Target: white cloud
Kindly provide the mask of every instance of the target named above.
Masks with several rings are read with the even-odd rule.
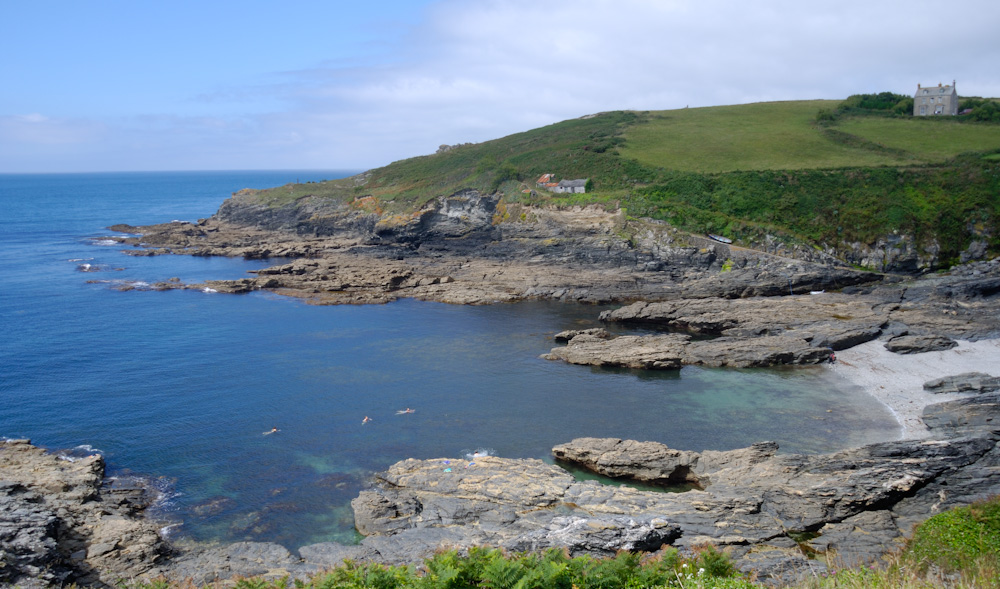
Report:
[[[484,140],[599,111],[619,109],[666,109],[788,99],[841,98],[854,93],[889,90],[909,95],[920,84],[957,81],[960,94],[1000,96],[995,64],[1000,60],[995,28],[1000,21],[1000,2],[972,0],[959,9],[926,0],[869,2],[850,0],[824,4],[782,0],[751,3],[728,0],[442,0],[428,6],[423,21],[392,42],[398,52],[371,66],[372,56],[319,55],[300,71],[282,73],[274,85],[218,89],[216,94],[202,93],[207,108],[253,102],[238,114],[215,110],[203,117],[172,117],[167,114],[107,123],[118,136],[92,133],[102,125],[78,125],[40,120],[0,119],[0,134],[18,132],[23,141],[58,142],[58,138],[101,141],[130,169],[197,167],[226,168],[269,167],[371,167],[406,157],[433,152],[440,144]]]

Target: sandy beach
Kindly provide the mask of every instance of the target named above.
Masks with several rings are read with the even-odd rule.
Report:
[[[900,424],[900,439],[918,439],[930,435],[920,417],[925,406],[972,395],[967,393],[955,394],[935,394],[924,391],[922,383],[938,378],[970,372],[981,372],[993,375],[1000,374],[1000,339],[975,341],[960,341],[957,347],[944,351],[905,355],[896,354],[885,349],[884,342],[875,340],[837,353],[838,362],[830,367],[835,373],[866,390],[891,410]]]

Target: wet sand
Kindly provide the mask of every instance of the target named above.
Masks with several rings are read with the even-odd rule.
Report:
[[[920,417],[925,406],[970,396],[972,393],[948,394],[927,393],[923,388],[924,382],[938,378],[970,372],[981,372],[993,375],[1000,374],[1000,339],[973,342],[959,340],[959,345],[951,350],[904,355],[896,354],[885,349],[884,342],[875,340],[837,353],[838,362],[830,367],[833,372],[866,390],[891,410],[900,425],[900,439],[917,439],[927,437],[929,432]]]

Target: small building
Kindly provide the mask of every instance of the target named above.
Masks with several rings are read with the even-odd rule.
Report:
[[[588,179],[574,179],[572,180],[561,180],[552,190],[557,193],[586,193],[586,186]]]
[[[555,181],[555,174],[543,174],[536,182],[537,186],[556,193],[585,193],[588,179],[580,179]]]
[[[959,100],[954,80],[952,85],[943,85],[939,83],[936,87],[924,87],[919,84],[914,99],[914,116],[946,115],[954,116],[958,114],[958,106]]]

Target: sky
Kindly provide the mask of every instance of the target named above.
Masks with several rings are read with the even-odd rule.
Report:
[[[978,0],[955,3],[919,0],[839,0],[835,2],[768,0],[377,0],[346,2],[331,0],[175,0],[171,2],[137,2],[133,0],[0,0],[0,173],[179,170],[306,169],[368,169],[409,157],[434,153],[440,145],[483,141],[606,110],[659,110],[784,100],[845,98],[852,94],[891,91],[912,96],[917,86],[956,82],[960,96],[1000,96],[1000,1]]]

